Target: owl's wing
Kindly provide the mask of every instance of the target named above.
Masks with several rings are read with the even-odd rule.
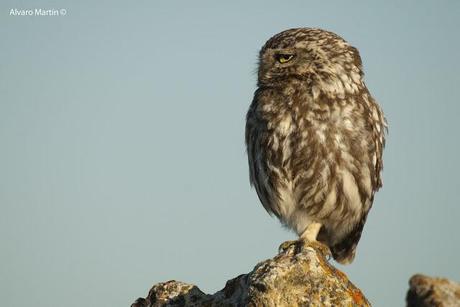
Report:
[[[277,210],[274,207],[274,200],[275,188],[273,182],[271,182],[269,174],[269,169],[267,165],[266,153],[264,143],[264,139],[266,142],[267,135],[266,126],[263,119],[258,115],[256,110],[258,95],[257,91],[253,102],[251,105],[247,114],[246,121],[245,139],[248,158],[250,183],[255,188],[260,201],[268,213],[278,216]]]
[[[388,126],[386,118],[385,118],[382,110],[375,100],[369,94],[369,98],[371,107],[369,116],[372,129],[372,138],[374,142],[374,146],[369,149],[370,151],[369,156],[372,157],[372,167],[374,171],[373,182],[373,192],[375,193],[378,189],[382,187],[383,183],[382,179],[383,161],[383,150],[385,146],[385,135],[388,131]]]
[[[369,133],[369,139],[368,155],[370,158],[369,163],[369,167],[371,175],[371,182],[372,188],[371,195],[367,195],[365,204],[363,208],[361,219],[345,237],[338,243],[330,247],[334,259],[340,263],[344,264],[351,263],[354,258],[357,244],[360,239],[367,216],[373,201],[375,192],[382,186],[382,181],[383,159],[382,155],[385,144],[385,135],[388,126],[382,110],[374,99],[373,99],[368,92],[363,96],[364,102],[368,107],[365,116]]]

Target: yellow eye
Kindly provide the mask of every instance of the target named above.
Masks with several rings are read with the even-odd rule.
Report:
[[[278,62],[281,63],[285,63],[293,59],[294,57],[294,55],[292,54],[277,54],[275,57]]]

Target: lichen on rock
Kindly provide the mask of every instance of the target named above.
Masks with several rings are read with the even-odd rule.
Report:
[[[154,285],[146,298],[139,298],[131,307],[196,306],[310,306],[370,306],[368,301],[357,287],[350,282],[345,274],[328,263],[329,251],[327,247],[317,242],[306,244],[301,241],[284,242],[280,248],[280,253],[273,258],[266,260],[256,265],[250,273],[241,275],[228,281],[223,289],[212,295],[205,294],[196,286],[176,281],[170,281]]]

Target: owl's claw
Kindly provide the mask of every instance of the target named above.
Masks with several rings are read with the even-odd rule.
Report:
[[[302,252],[310,243],[314,243],[315,242],[310,242],[301,238],[297,240],[287,241],[283,242],[279,247],[279,253],[284,253],[292,251],[295,254]]]
[[[326,259],[328,261],[332,258],[332,254],[330,249],[328,246],[321,242],[314,240],[316,241],[307,242],[304,244],[309,245],[315,249],[315,250],[320,251],[320,252]]]
[[[284,242],[278,247],[279,253],[288,253],[291,249],[294,254],[296,254],[302,252],[305,248],[309,246],[318,251],[325,257],[328,262],[331,259],[332,255],[330,250],[329,247],[322,243],[315,240],[316,241],[309,241],[302,238],[298,239],[300,240],[288,241]]]
[[[281,253],[288,252],[286,251],[293,247],[295,248],[293,249],[297,252],[299,248],[299,244],[303,244],[303,241],[301,240],[294,240],[290,241],[286,241],[281,244],[278,249],[278,252]]]

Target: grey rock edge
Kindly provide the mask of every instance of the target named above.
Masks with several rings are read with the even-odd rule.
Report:
[[[410,287],[406,297],[407,307],[429,307],[433,306],[440,307],[460,307],[460,284],[457,283],[444,278],[435,278],[417,274],[412,277],[409,282]]]
[[[228,281],[223,289],[212,295],[203,293],[197,286],[173,280],[154,285],[148,294],[146,298],[139,298],[130,307],[196,306],[348,306],[371,306],[358,288],[350,282],[345,274],[328,263],[329,249],[325,246],[316,242],[306,244],[300,241],[290,241],[282,244],[278,255],[271,259],[266,260],[256,265],[250,273],[241,275]]]

